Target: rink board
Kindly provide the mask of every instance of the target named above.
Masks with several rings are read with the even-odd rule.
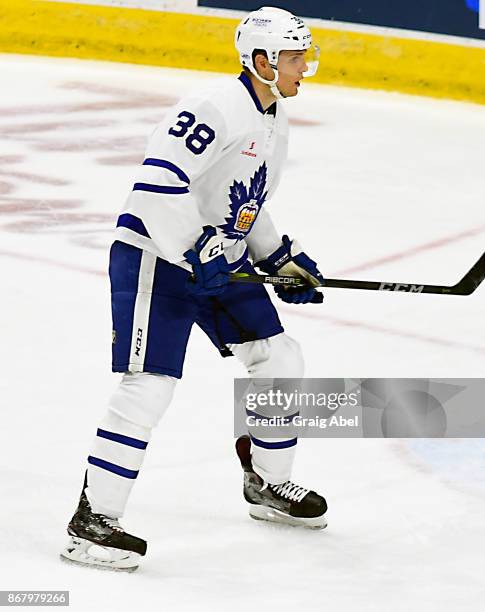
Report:
[[[27,0],[1,0],[0,5],[0,51],[7,52],[72,57],[225,72],[236,72],[240,66],[232,43],[237,19],[201,14],[181,14],[137,9]],[[380,89],[485,103],[485,48],[468,43],[466,39],[455,39],[464,44],[450,44],[433,40],[312,27],[314,37],[322,50],[321,68],[314,80],[322,83]]]

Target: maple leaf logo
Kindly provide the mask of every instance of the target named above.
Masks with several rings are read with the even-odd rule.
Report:
[[[250,230],[267,196],[267,191],[265,191],[267,176],[267,167],[265,161],[251,177],[249,188],[241,181],[234,180],[229,191],[230,209],[229,216],[225,217],[225,223],[217,226],[223,231],[227,238],[239,240],[245,237]]]

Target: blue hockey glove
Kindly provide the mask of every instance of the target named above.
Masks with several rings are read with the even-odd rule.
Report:
[[[323,299],[323,294],[314,288],[324,283],[324,279],[317,267],[316,263],[307,256],[301,249],[300,245],[295,241],[290,240],[286,234],[282,238],[282,245],[274,252],[265,259],[254,264],[265,273],[273,276],[282,275],[301,277],[307,282],[303,287],[285,287],[277,284],[274,288],[276,293],[280,299],[287,303],[322,303]]]
[[[195,244],[193,249],[186,251],[184,254],[186,261],[192,265],[194,277],[188,281],[188,290],[195,295],[217,295],[223,292],[229,282],[229,266],[224,254],[222,240],[217,234],[216,229],[212,226],[203,226],[204,231]]]

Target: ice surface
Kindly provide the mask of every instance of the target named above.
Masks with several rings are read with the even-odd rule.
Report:
[[[107,253],[116,216],[130,188],[135,164],[141,160],[147,136],[172,102],[213,75],[165,69],[4,55],[0,57],[0,204],[2,311],[0,470],[1,589],[70,589],[73,610],[268,610],[429,611],[482,610],[484,597],[484,443],[456,441],[302,440],[295,467],[295,480],[323,492],[329,500],[329,528],[318,534],[251,522],[241,496],[241,475],[232,443],[232,377],[245,375],[233,358],[222,360],[202,333],[193,331],[183,379],[170,410],[153,437],[124,522],[126,527],[149,540],[149,553],[139,573],[128,576],[61,565],[57,555],[66,540],[65,525],[76,504],[87,452],[109,395],[119,379],[110,373],[110,328]],[[467,104],[304,84],[298,98],[286,102],[292,125],[288,167],[270,209],[280,230],[296,237],[328,276],[407,282],[454,283],[483,252],[485,224],[485,108]],[[484,287],[468,298],[328,290],[323,306],[278,306],[287,331],[303,345],[309,376],[390,376],[459,377],[485,375]]]

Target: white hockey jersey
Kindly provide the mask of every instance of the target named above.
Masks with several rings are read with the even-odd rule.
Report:
[[[287,156],[288,122],[280,101],[276,102],[264,112],[248,77],[243,72],[238,78],[218,84],[181,100],[156,128],[149,141],[144,161],[137,174],[132,191],[118,220],[114,239],[142,248],[170,262],[190,269],[182,254],[192,247],[206,225],[215,226],[223,242],[225,255],[233,270],[243,264],[249,254],[255,262],[264,258],[277,248],[281,241],[264,206],[276,188],[283,163]]]

